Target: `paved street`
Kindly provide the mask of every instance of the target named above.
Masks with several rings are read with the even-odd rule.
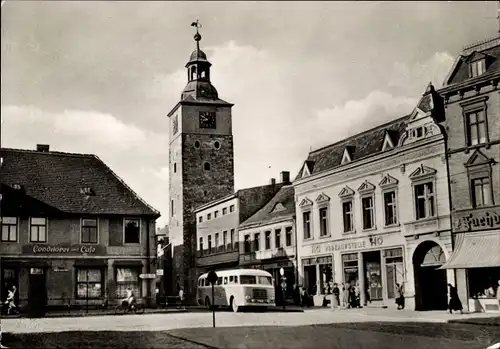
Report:
[[[490,314],[451,315],[445,312],[416,312],[408,310],[400,311],[389,309],[365,308],[333,311],[329,309],[315,309],[307,310],[302,313],[294,312],[275,312],[259,313],[247,312],[243,313],[221,312],[216,312],[216,327],[252,326],[293,326],[350,322],[370,322],[374,321],[397,322],[438,322],[442,323],[452,319],[487,317],[494,316]],[[185,328],[212,327],[212,317],[210,312],[187,312],[188,313],[152,314],[115,316],[97,316],[62,318],[48,318],[34,319],[22,318],[2,319],[2,330],[6,332],[19,333],[53,332],[72,331],[158,331]]]

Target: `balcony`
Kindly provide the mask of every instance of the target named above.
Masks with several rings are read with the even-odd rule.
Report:
[[[211,252],[207,249],[204,249],[202,254],[201,251],[197,251],[197,266],[202,267],[210,266],[218,264],[222,264],[226,263],[237,262],[239,257],[239,252],[238,245],[236,242],[233,247],[231,244],[220,246],[217,248],[212,248]]]
[[[452,212],[452,228],[454,233],[463,232],[479,231],[483,230],[498,229],[500,228],[500,205],[495,206],[463,210]]]
[[[289,259],[294,258],[294,246],[286,246],[288,247],[283,247],[271,249],[255,251],[247,253],[241,253],[240,258],[240,262],[245,263],[251,263],[255,261],[265,260],[282,259]]]

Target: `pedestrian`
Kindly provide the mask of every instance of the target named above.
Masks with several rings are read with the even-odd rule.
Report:
[[[180,303],[180,307],[185,310],[184,297],[184,291],[182,286],[180,286],[179,291],[179,297]]]
[[[351,285],[349,285],[349,304],[351,308],[355,308],[357,307],[356,302],[356,298],[355,287]]]
[[[396,302],[398,311],[399,310],[403,310],[405,306],[405,302],[404,293],[403,284],[396,283],[396,289],[397,295]]]
[[[334,283],[332,293],[333,294],[332,301],[332,309],[336,309],[339,308],[340,304],[340,291],[337,283]]]
[[[355,305],[356,308],[361,308],[360,297],[360,288],[358,283],[357,281],[354,287],[354,291]]]
[[[16,286],[12,286],[12,289],[8,291],[8,294],[5,304],[8,304],[8,308],[7,312],[9,316],[10,315],[12,311],[13,312],[17,311],[17,308],[15,304],[15,300]]]
[[[343,301],[342,299],[343,307],[345,308],[349,308],[350,304],[349,303],[349,284],[345,283],[342,288],[343,296]]]
[[[458,293],[456,287],[455,287],[450,284],[448,284],[450,290],[449,293],[450,300],[449,301],[449,311],[451,315],[453,310],[458,311],[462,314],[463,314],[463,309],[462,304],[458,296]]]

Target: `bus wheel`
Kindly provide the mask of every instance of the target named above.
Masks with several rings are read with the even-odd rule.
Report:
[[[205,305],[208,310],[212,309],[211,308],[211,304],[210,300],[208,296],[206,296],[205,301]]]
[[[235,301],[234,297],[231,297],[230,301],[231,309],[234,310],[232,311],[236,313],[238,312],[238,308],[239,308]]]

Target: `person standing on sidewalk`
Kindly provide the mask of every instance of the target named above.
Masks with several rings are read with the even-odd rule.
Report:
[[[180,304],[180,308],[185,310],[186,308],[185,309],[184,298],[184,293],[182,285],[179,290],[179,296]]]
[[[456,287],[455,287],[450,284],[448,284],[450,290],[449,293],[450,300],[449,301],[449,311],[451,315],[453,310],[458,311],[462,314],[463,314],[463,309],[462,304],[458,296],[458,293]]]
[[[396,308],[399,310],[403,310],[405,306],[404,290],[403,285],[403,284],[396,283],[396,288],[397,296],[396,303],[398,307]]]
[[[338,309],[340,306],[340,291],[337,283],[334,283],[332,291],[333,296],[332,299],[332,309]]]

